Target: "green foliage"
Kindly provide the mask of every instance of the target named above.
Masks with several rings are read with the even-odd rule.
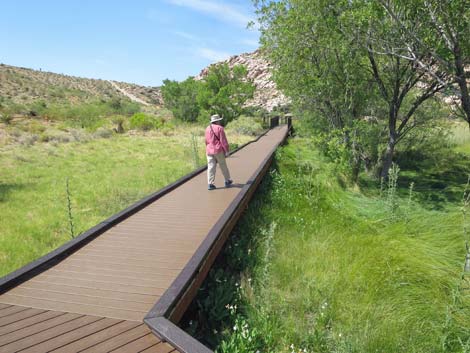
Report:
[[[183,121],[193,122],[199,119],[205,123],[207,122],[210,115],[214,114],[218,114],[223,117],[225,123],[229,122],[240,115],[244,111],[243,104],[254,95],[254,85],[247,80],[247,69],[241,65],[236,66],[231,70],[227,64],[219,64],[210,67],[206,77],[201,81],[196,81],[191,77],[179,83],[175,81],[165,80],[162,89],[162,94],[166,105],[173,113],[176,118]]]
[[[387,205],[389,209],[389,213],[392,218],[396,218],[399,205],[397,197],[397,184],[399,176],[400,169],[397,164],[392,164],[392,166],[389,170],[388,180],[387,199]]]
[[[432,113],[430,101],[436,93],[444,89],[443,74],[424,76],[420,66],[397,56],[393,50],[407,46],[402,43],[403,31],[389,16],[383,3],[395,3],[382,1],[376,2],[343,0],[332,2],[317,0],[299,0],[269,1],[256,1],[262,34],[261,41],[274,67],[274,78],[279,87],[293,100],[294,108],[303,116],[308,115],[314,126],[318,133],[334,137],[336,145],[344,144],[337,153],[343,155],[343,165],[350,169],[349,175],[353,181],[357,180],[360,170],[373,171],[381,169],[381,176],[385,178],[395,155],[395,148],[413,130],[420,130],[438,116]],[[363,120],[375,121],[371,130]],[[417,85],[425,79],[426,87]],[[351,156],[344,156],[345,149]],[[405,4],[402,10],[408,10]],[[331,130],[339,130],[337,134]]]
[[[253,136],[257,136],[264,131],[262,126],[258,120],[252,117],[244,116],[240,116],[240,117],[232,121],[227,125],[227,129],[235,132],[241,134]]]
[[[1,114],[0,112],[0,121],[5,124],[10,124],[13,118],[12,117],[10,113],[6,112],[2,112]]]
[[[164,80],[161,89],[162,94],[166,107],[171,110],[175,118],[182,121],[195,122],[199,116],[200,108],[197,102],[197,97],[201,84],[199,81],[195,81],[191,76],[184,81],[180,82],[168,80]]]
[[[161,128],[164,124],[164,120],[162,118],[158,118],[144,113],[135,113],[130,119],[130,125],[131,129],[138,129],[144,131]]]
[[[237,65],[230,69],[227,63],[211,66],[200,88],[197,99],[202,111],[209,113],[201,118],[207,118],[207,115],[218,114],[224,118],[225,124],[240,116],[244,110],[243,105],[248,99],[252,98],[255,88],[253,84],[247,80],[247,70],[245,66],[241,65]]]

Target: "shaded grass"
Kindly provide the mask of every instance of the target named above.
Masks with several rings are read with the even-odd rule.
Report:
[[[41,143],[29,147],[10,145],[0,149],[0,212],[1,216],[0,229],[0,275],[4,275],[56,248],[70,239],[67,212],[66,179],[69,178],[74,226],[77,234],[81,233],[148,194],[157,190],[194,169],[191,147],[191,131],[197,131],[201,135],[199,128],[185,126],[174,130],[171,136],[155,133],[132,136],[118,135],[108,139],[97,139],[82,143],[53,144]],[[229,136],[232,142],[243,143],[253,138],[246,136]],[[204,161],[204,147],[202,141],[199,145],[200,160]]]
[[[362,191],[341,189],[331,166],[317,154],[307,140],[296,139],[278,153],[278,170],[272,170],[270,188],[259,193],[233,234],[233,238],[219,261],[219,267],[213,270],[195,302],[189,332],[202,337],[220,352],[297,352],[302,350],[315,352],[465,352],[470,342],[470,302],[467,291],[460,291],[464,249],[461,215],[456,204],[449,203],[440,210],[423,206],[424,201],[408,203],[406,198],[399,199],[399,208],[396,215],[390,215],[388,206],[377,190]],[[236,314],[224,308],[226,304],[237,304]],[[223,286],[231,289],[219,290],[212,298],[210,290]],[[462,192],[466,178],[460,182]]]

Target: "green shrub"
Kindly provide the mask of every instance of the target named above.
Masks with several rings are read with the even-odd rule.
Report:
[[[255,136],[259,135],[263,132],[263,128],[260,122],[253,118],[245,116],[242,116],[237,119],[230,122],[227,126],[227,128],[240,134]]]
[[[9,113],[0,113],[0,121],[7,125],[9,125],[11,122],[13,118],[12,117]]]
[[[108,138],[112,137],[113,133],[114,132],[110,129],[102,127],[101,127],[96,130],[96,132],[92,135],[96,138]]]
[[[143,113],[136,113],[131,117],[130,121],[130,125],[131,129],[136,129],[144,131],[147,131],[153,129],[160,129],[164,124],[164,120],[163,118],[159,118]]]

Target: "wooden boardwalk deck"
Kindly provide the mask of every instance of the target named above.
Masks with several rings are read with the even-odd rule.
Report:
[[[228,164],[235,184],[230,188],[222,188],[223,180],[219,170],[217,190],[208,192],[206,173],[200,170],[157,197],[155,201],[148,200],[136,208],[115,217],[74,242],[72,247],[57,252],[4,278],[0,283],[0,352],[76,352],[80,351],[91,352],[172,352],[175,348],[183,352],[202,352],[207,350],[172,324],[177,322],[188,306],[214,259],[268,166],[274,150],[287,136],[287,126],[280,126],[270,130],[255,142],[248,145],[229,157]]]

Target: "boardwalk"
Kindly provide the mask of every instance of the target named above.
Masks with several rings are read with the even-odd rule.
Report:
[[[157,326],[162,322],[158,316],[166,316],[176,323],[189,303],[204,276],[204,263],[198,264],[212,247],[208,247],[208,237],[218,227],[225,229],[232,218],[228,213],[249,189],[254,177],[286,135],[287,127],[281,126],[271,130],[256,142],[248,145],[230,157],[227,161],[235,183],[232,188],[222,188],[223,178],[218,174],[217,190],[207,191],[206,173],[200,173],[131,216],[121,221],[54,265],[41,272],[26,277],[0,295],[0,352],[44,352],[48,351],[67,352],[140,352],[172,352],[176,346],[182,352],[181,346],[161,342],[143,322],[146,317]],[[162,331],[172,330],[169,320],[170,329],[163,327]]]

